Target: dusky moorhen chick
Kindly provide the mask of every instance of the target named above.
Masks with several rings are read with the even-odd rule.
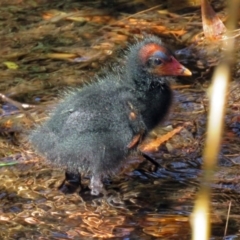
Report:
[[[190,76],[191,72],[179,63],[168,49],[163,44],[159,38],[151,36],[144,40],[135,44],[130,48],[126,58],[126,63],[124,69],[120,69],[113,73],[107,73],[105,77],[92,84],[76,90],[68,94],[56,108],[52,114],[49,120],[35,130],[30,136],[30,140],[39,153],[43,155],[54,164],[67,167],[69,171],[73,172],[88,173],[91,177],[90,183],[91,195],[97,195],[104,191],[102,179],[107,176],[117,172],[130,152],[136,148],[138,144],[146,135],[151,130],[164,118],[168,111],[172,101],[172,92],[169,86],[166,76]]]

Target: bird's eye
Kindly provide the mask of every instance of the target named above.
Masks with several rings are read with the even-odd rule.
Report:
[[[162,60],[159,58],[154,58],[154,65],[161,65],[162,64]]]
[[[147,62],[148,67],[155,67],[160,65],[164,62],[159,58],[154,57],[150,58],[149,58]]]

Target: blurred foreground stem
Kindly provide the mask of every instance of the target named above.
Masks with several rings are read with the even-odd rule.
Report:
[[[227,23],[228,31],[224,39],[223,44],[225,51],[225,57],[221,64],[215,69],[211,91],[208,122],[207,125],[207,133],[204,151],[203,154],[203,172],[200,189],[197,195],[194,208],[192,215],[192,225],[193,229],[192,240],[206,240],[210,239],[211,233],[210,216],[211,208],[211,185],[214,172],[216,167],[221,144],[221,141],[223,132],[228,86],[231,74],[231,67],[233,59],[232,57],[234,49],[234,38],[230,38],[230,31],[234,30],[237,20],[238,15],[237,13],[240,1],[238,0],[231,0],[229,3],[229,22]]]

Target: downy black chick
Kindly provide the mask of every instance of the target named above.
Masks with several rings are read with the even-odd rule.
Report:
[[[191,72],[179,63],[158,37],[151,36],[143,40],[130,47],[126,57],[126,63],[124,68],[113,73],[107,73],[105,77],[92,84],[76,90],[68,94],[56,108],[48,120],[41,126],[34,130],[30,137],[30,140],[40,154],[44,155],[51,163],[61,166],[66,166],[69,171],[89,174],[91,178],[89,188],[90,186],[92,196],[104,191],[102,179],[107,176],[117,172],[130,152],[135,149],[148,132],[154,128],[166,115],[169,110],[172,100],[172,92],[169,85],[167,76],[190,76]]]

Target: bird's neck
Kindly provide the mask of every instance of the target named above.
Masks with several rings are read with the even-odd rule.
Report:
[[[142,115],[144,121],[146,125],[149,130],[153,129],[156,125],[160,123],[169,110],[172,100],[172,92],[169,85],[166,80],[167,79],[161,78],[162,79],[145,76],[144,81],[139,86],[139,80],[135,81],[134,89],[132,89],[137,100],[138,108]]]
[[[157,92],[161,91],[167,87],[168,88],[169,86],[167,78],[169,78],[161,76],[161,77],[150,74],[146,71],[140,68],[138,71],[127,73],[127,77],[126,77],[130,82],[130,84],[133,84],[134,88],[140,95],[144,94],[147,96],[149,95],[151,98],[151,95],[156,93]]]

